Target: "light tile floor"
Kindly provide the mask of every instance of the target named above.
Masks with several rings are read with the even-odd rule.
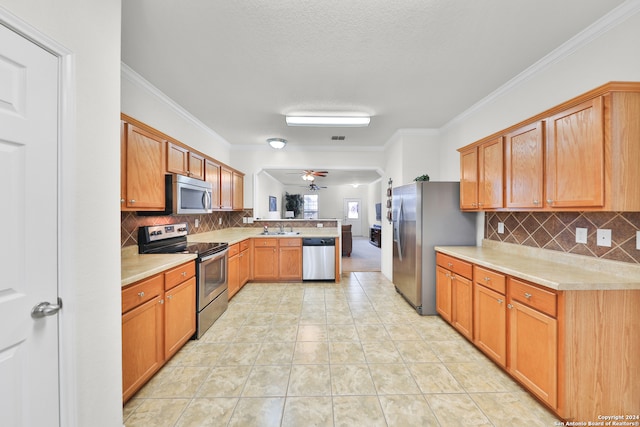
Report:
[[[191,341],[123,408],[126,427],[193,426],[349,426],[553,426],[556,418],[449,326],[438,317],[418,315],[396,292],[392,284],[378,272],[346,273],[341,284],[325,283],[247,284],[232,300],[227,311],[199,341]]]

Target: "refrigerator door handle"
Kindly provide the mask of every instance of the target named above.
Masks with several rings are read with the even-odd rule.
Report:
[[[401,227],[403,223],[403,200],[404,199],[400,198],[400,202],[398,210],[397,227],[397,237],[396,241],[398,254],[398,258],[401,262],[403,258],[402,253],[402,232]]]

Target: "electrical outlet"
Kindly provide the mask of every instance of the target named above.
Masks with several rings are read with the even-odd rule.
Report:
[[[323,223],[317,223],[317,228],[323,228]]]
[[[221,216],[218,220],[218,224],[221,225],[222,225],[222,220]]]
[[[597,229],[597,246],[611,247],[611,230],[609,229]]]
[[[586,244],[587,242],[588,229],[586,228],[576,228],[576,240],[575,238],[576,243],[579,243]]]
[[[639,250],[640,250],[640,231],[637,231],[636,234],[636,249]]]
[[[249,224],[253,224],[254,222],[254,221],[253,217],[249,217],[247,220],[248,225]]]
[[[200,219],[199,221],[199,219],[195,219],[194,224],[195,228],[198,228],[199,226]]]
[[[248,219],[247,217],[243,217],[242,220],[243,224],[245,224],[249,221],[247,221]]]
[[[504,223],[500,222],[498,224],[498,233],[500,234],[504,234]]]

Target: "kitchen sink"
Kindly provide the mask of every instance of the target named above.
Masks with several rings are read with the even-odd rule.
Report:
[[[298,235],[301,233],[297,231],[292,231],[286,232],[288,231],[284,231],[280,232],[262,232],[261,235]]]

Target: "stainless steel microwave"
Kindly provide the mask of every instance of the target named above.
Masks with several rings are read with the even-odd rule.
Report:
[[[138,215],[149,216],[177,215],[186,214],[204,214],[213,212],[212,205],[212,187],[211,183],[205,181],[176,174],[165,175],[165,211],[152,211],[138,212]]]

